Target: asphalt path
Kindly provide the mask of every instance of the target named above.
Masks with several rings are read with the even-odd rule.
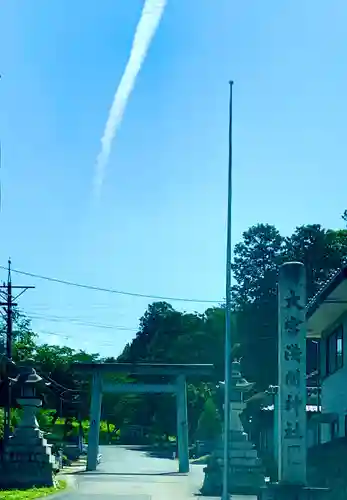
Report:
[[[141,447],[105,446],[99,448],[103,458],[96,471],[79,473],[73,476],[75,480],[75,487],[57,497],[61,500],[194,500],[198,500],[199,489],[203,482],[203,465],[192,465],[190,474],[178,474],[178,461],[168,458],[158,458]],[[238,500],[245,499],[252,500],[256,497],[238,497],[232,497]],[[208,500],[213,497],[200,497],[201,500]]]

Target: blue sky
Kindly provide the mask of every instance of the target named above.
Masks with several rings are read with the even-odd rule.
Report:
[[[3,0],[0,9],[0,134],[2,146],[1,186],[2,190],[0,265],[5,265],[10,254],[15,269],[87,284],[149,294],[218,300],[224,296],[228,98],[228,79],[234,79],[234,178],[233,241],[238,242],[243,231],[256,222],[273,222],[284,235],[302,223],[318,223],[335,228],[342,225],[341,214],[346,207],[345,133],[347,68],[345,27],[347,23],[347,3],[341,0],[231,2],[227,0],[170,0],[137,81],[113,147],[99,204],[92,204],[94,167],[109,108],[130,52],[132,38],[143,6],[140,0],[103,0],[96,2],[57,0]],[[36,285],[21,298],[20,305],[33,319],[41,340],[116,355],[133,335],[149,300],[83,290],[14,274],[15,283]],[[204,310],[205,304],[172,303],[187,310]],[[98,328],[79,323],[92,323],[115,328]]]

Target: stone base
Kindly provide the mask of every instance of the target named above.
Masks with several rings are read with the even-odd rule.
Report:
[[[258,496],[258,500],[325,500],[328,496],[329,490],[326,488],[321,488],[305,486],[284,484],[276,483],[270,483],[266,486],[262,487]]]
[[[6,462],[2,461],[0,464],[0,489],[16,489],[36,487],[50,487],[55,485],[55,479],[52,470],[51,464],[43,463],[34,463]]]
[[[0,488],[6,489],[15,488],[22,488],[52,486],[55,484],[54,473],[55,459],[51,452],[51,447],[43,437],[41,432],[38,428],[26,427],[23,425],[16,429],[14,435],[10,440],[0,460]]]
[[[238,469],[231,466],[229,474],[229,493],[236,495],[258,495],[260,489],[264,483],[263,475],[257,473],[253,470]],[[213,469],[211,466],[210,468],[204,468],[205,476],[203,485],[200,491],[201,495],[206,496],[221,496],[223,488],[223,471],[222,467]]]
[[[261,462],[257,457],[257,453],[250,442],[243,436],[242,440],[238,435],[238,441],[231,441],[229,445],[229,486],[229,494],[248,494],[257,495],[262,487],[265,483]],[[201,489],[201,494],[205,496],[217,496],[221,495],[223,487],[223,449],[221,444],[217,448],[210,458],[207,465],[204,469],[205,476],[203,485]]]
[[[264,484],[264,474],[262,469],[261,462],[258,458],[256,450],[248,440],[247,434],[241,431],[235,431],[231,430],[229,437],[229,476],[230,494],[250,494],[257,495],[260,489]],[[204,470],[205,476],[204,482],[200,493],[205,496],[215,496],[221,495],[223,487],[223,442],[221,441],[210,458],[208,463]]]

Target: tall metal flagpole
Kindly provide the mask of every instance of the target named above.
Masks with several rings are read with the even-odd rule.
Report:
[[[224,456],[223,479],[223,487],[222,500],[229,500],[229,451],[230,417],[230,402],[231,380],[232,348],[231,315],[231,256],[232,252],[231,243],[231,226],[232,204],[232,92],[233,82],[230,80],[229,125],[229,150],[228,173],[228,196],[227,219],[227,236],[226,259],[226,309],[225,338],[225,388],[224,411]]]

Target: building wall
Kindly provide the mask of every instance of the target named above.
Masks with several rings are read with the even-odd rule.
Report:
[[[335,437],[343,437],[345,434],[345,418],[347,414],[347,315],[344,315],[330,330],[326,332],[321,342],[320,348],[321,354],[320,359],[322,379],[321,385],[322,389],[321,397],[322,413],[336,413],[338,416],[338,422],[336,426],[336,433]],[[333,330],[341,324],[343,325],[343,366],[334,373],[330,375],[326,375],[326,362],[327,346],[326,339]],[[329,422],[321,425],[321,442],[327,442],[331,440],[332,436],[332,426]]]
[[[310,448],[319,444],[319,440],[318,431],[317,425],[312,425],[309,420],[307,427],[307,448]]]
[[[273,418],[266,421],[263,425],[260,432],[259,445],[259,450],[261,453],[268,452],[273,456],[275,462],[277,463],[278,459],[278,420],[276,417],[276,412],[270,412],[273,413]],[[306,435],[307,443],[307,448],[310,448],[319,444],[319,440],[318,431],[317,425],[313,422],[311,418],[314,414],[314,412],[307,412],[307,431]],[[277,402],[277,393],[274,399],[275,405],[278,409]]]

